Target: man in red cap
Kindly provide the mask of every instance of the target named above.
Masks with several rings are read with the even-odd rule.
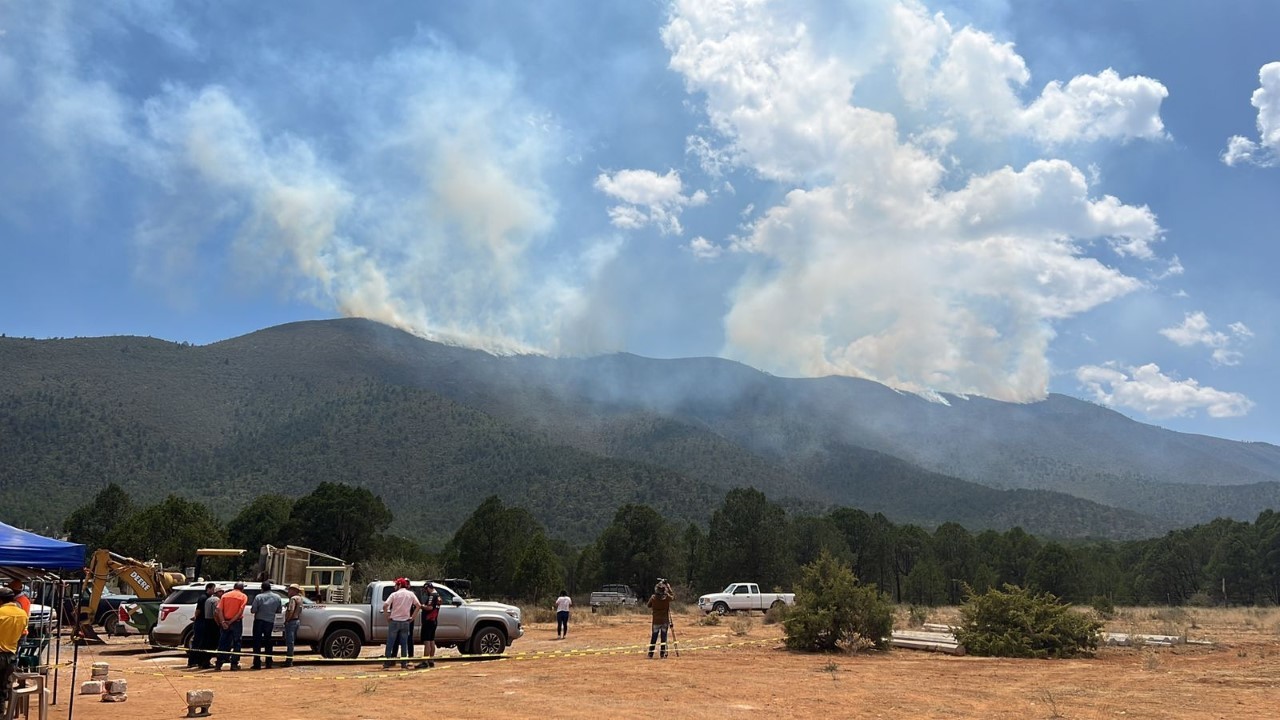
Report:
[[[410,643],[413,622],[421,605],[415,594],[411,591],[408,579],[402,577],[395,581],[396,590],[384,601],[382,608],[383,613],[388,615],[388,632],[385,656],[384,669],[395,667],[393,660],[400,649],[402,669],[408,669],[408,660],[412,655]]]

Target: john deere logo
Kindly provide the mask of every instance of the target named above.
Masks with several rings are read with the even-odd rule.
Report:
[[[141,576],[136,571],[130,573],[130,577],[135,581],[139,588],[148,592],[152,590],[151,585]]]

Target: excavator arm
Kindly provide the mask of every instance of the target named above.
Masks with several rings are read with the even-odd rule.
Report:
[[[81,606],[78,627],[78,635],[85,640],[101,642],[93,628],[106,585],[113,578],[118,579],[131,589],[139,600],[153,600],[163,598],[173,586],[185,582],[185,577],[180,573],[165,572],[156,565],[113,553],[105,549],[99,549],[94,552],[88,571],[88,581],[89,594]]]

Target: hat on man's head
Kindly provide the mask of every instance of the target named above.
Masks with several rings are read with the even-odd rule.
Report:
[[[16,596],[13,590],[7,587],[0,587],[0,602],[12,602]]]
[[[407,587],[410,585],[410,581],[404,577],[398,577],[393,583],[398,587]]]
[[[287,590],[295,590],[301,593],[303,589],[297,584],[296,583],[288,585]]]

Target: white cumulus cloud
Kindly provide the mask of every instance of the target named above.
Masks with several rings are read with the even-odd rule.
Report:
[[[611,174],[602,172],[595,181],[595,188],[621,203],[608,209],[612,224],[622,229],[637,229],[650,225],[656,226],[663,234],[681,234],[683,230],[679,218],[685,207],[705,204],[708,197],[705,191],[699,190],[687,196],[683,192],[683,183],[678,172],[671,170],[662,176],[651,170],[637,169],[625,169]]]
[[[992,34],[967,26],[956,31],[941,13],[930,15],[922,3],[906,0],[893,5],[890,36],[896,53],[898,78],[903,98],[919,108],[938,103],[944,112],[964,122],[974,133],[984,136],[1026,135],[1048,145],[1106,139],[1159,139],[1166,136],[1159,109],[1168,92],[1160,81],[1141,76],[1122,77],[1110,67],[1094,75],[1079,75],[1066,82],[1050,81],[1030,104],[1024,104],[1017,93],[1031,82],[1030,70],[1011,42],[999,42]]]
[[[1280,61],[1265,64],[1259,71],[1260,87],[1252,94],[1251,103],[1258,111],[1256,123],[1259,135],[1257,141],[1241,136],[1232,136],[1222,156],[1223,162],[1230,166],[1241,164],[1252,164],[1265,167],[1280,165]]]
[[[1088,254],[1093,241],[1102,240],[1123,258],[1151,259],[1162,231],[1153,212],[1109,196],[1093,196],[1084,173],[1065,159],[1047,159],[972,172],[955,190],[942,186],[946,172],[940,152],[974,134],[1018,132],[1053,141],[1162,136],[1157,110],[1164,89],[1111,73],[1054,87],[1040,105],[1023,106],[1012,90],[1027,81],[1026,65],[1011,46],[970,28],[954,31],[941,15],[929,16],[914,2],[872,4],[888,10],[896,44],[855,48],[843,53],[839,43],[825,42],[805,21],[809,3],[708,2],[677,2],[663,37],[689,91],[705,99],[705,113],[726,147],[720,156],[789,188],[782,201],[760,213],[730,247],[760,259],[734,290],[725,324],[727,354],[778,373],[855,375],[923,393],[939,390],[1019,401],[1043,397],[1050,377],[1046,352],[1057,322],[1141,288],[1144,283]],[[877,63],[896,63],[903,100],[935,107],[941,131],[921,131],[922,145],[905,138],[894,115],[856,103],[858,81]],[[960,137],[946,125],[957,117],[968,134]]]
[[[724,249],[719,245],[701,236],[696,236],[688,243],[688,249],[696,258],[706,260],[714,259],[720,256]]]
[[[1190,417],[1201,411],[1214,418],[1238,417],[1247,414],[1255,404],[1242,393],[1228,392],[1201,385],[1194,379],[1179,380],[1164,374],[1156,364],[1147,364],[1137,367],[1128,367],[1115,363],[1107,363],[1101,366],[1087,365],[1076,369],[1076,376],[1082,387],[1097,402],[1108,406],[1135,410],[1153,418]]]
[[[1235,347],[1241,342],[1253,336],[1252,331],[1242,322],[1231,323],[1228,327],[1229,333],[1212,329],[1209,319],[1203,311],[1185,313],[1183,322],[1177,326],[1161,329],[1159,333],[1181,347],[1201,345],[1212,349],[1211,358],[1216,365],[1238,365],[1244,355]]]

